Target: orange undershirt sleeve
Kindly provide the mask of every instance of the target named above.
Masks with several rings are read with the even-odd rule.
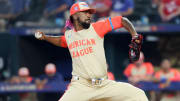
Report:
[[[97,34],[102,38],[105,36],[103,35],[105,35],[109,32],[116,29],[123,27],[122,24],[121,19],[122,21],[122,16],[117,16],[112,18],[110,17],[104,20],[100,21],[98,21],[92,24]]]
[[[66,41],[65,36],[61,36],[63,37],[60,37],[61,42],[60,40],[60,46],[66,48],[67,46],[67,45]]]

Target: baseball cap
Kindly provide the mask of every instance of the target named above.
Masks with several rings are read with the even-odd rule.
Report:
[[[21,76],[29,76],[29,71],[27,67],[21,67],[18,72],[18,75]]]
[[[74,4],[73,4],[70,9],[70,16],[78,12],[83,11],[87,11],[87,10],[91,12],[91,13],[95,13],[97,11],[95,9],[91,8],[90,8],[88,4],[84,2],[78,2]]]
[[[45,72],[48,74],[56,73],[56,68],[55,64],[51,63],[48,63],[45,67]]]

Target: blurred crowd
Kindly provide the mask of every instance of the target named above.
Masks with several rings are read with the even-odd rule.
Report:
[[[83,2],[87,2],[91,7],[96,8],[97,12],[94,16],[94,21],[105,18],[111,16],[111,17],[119,15],[125,16],[129,18],[134,24],[159,24],[164,23],[179,24],[180,22],[179,18],[180,10],[180,1],[178,0],[0,0],[0,31],[4,31],[8,29],[6,28],[13,27],[24,27],[28,26],[32,27],[47,26],[54,27],[52,26],[64,27],[65,20],[69,18],[69,9],[74,2],[83,1]]]
[[[159,66],[155,67],[154,67],[152,63],[150,62],[145,61],[145,57],[143,53],[141,51],[139,60],[133,63],[129,63],[125,69],[124,70],[124,74],[126,77],[128,82],[138,87],[139,86],[139,82],[150,82],[157,83],[160,89],[164,89],[170,86],[172,82],[180,82],[180,70],[177,69],[179,68],[173,68],[172,65],[171,60],[167,59],[169,58],[164,58],[161,62]],[[57,71],[56,65],[52,63],[49,63],[45,65],[44,70],[44,74],[40,75],[37,77],[32,77],[31,75],[30,68],[26,67],[20,67],[18,71],[17,75],[13,76],[6,80],[4,81],[10,84],[31,84],[31,83],[36,85],[36,89],[41,90],[47,85],[59,86],[62,83],[66,81],[62,74]],[[180,92],[178,91],[168,91],[164,90],[160,91],[153,91],[153,90],[149,92],[148,93],[150,100],[151,101],[180,101]],[[41,94],[32,92],[29,92],[25,93],[18,93],[19,100],[22,101],[48,101],[54,99],[53,101],[58,100],[59,96],[60,97],[59,93],[54,93],[52,97],[50,97],[50,93],[45,93]],[[110,71],[109,66],[107,63],[108,71],[108,79],[111,80],[116,80],[114,74]],[[3,96],[0,96],[0,101],[1,101],[1,98],[6,98],[6,96],[1,95]],[[12,101],[10,100],[2,100],[5,101]]]
[[[180,80],[180,71],[177,69],[172,67],[171,61],[169,59],[165,58],[164,58],[160,64],[160,66],[156,69],[158,70],[153,70],[155,69],[151,62],[145,62],[144,59],[144,55],[142,51],[140,54],[140,59],[136,62],[132,64],[130,64],[126,67],[124,71],[124,75],[126,76],[128,81],[132,84],[138,86],[138,83],[143,81],[150,82],[159,83],[159,88],[163,89],[169,87],[171,83],[172,82],[176,81],[179,82]],[[180,92],[170,91],[165,91],[159,92],[151,91],[149,95],[150,95],[150,101],[180,101]]]
[[[44,89],[46,85],[49,85],[58,86],[62,83],[65,82],[64,78],[60,73],[56,71],[56,65],[52,63],[48,63],[45,67],[44,70],[44,74],[40,75],[37,77],[32,77],[30,71],[28,67],[20,67],[18,71],[17,75],[12,76],[3,82],[14,85],[23,84],[34,84],[36,85],[36,89],[40,90]],[[12,96],[0,95],[0,101],[51,101],[57,101],[61,95],[59,94],[61,93],[47,93],[37,94],[33,92],[23,92],[25,93],[20,93],[16,94],[16,99],[11,99],[13,98]],[[1,82],[2,84],[2,81]]]

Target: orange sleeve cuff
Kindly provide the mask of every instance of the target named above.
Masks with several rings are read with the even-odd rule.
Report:
[[[122,22],[122,16],[117,16],[112,18],[111,17],[111,21],[110,24],[112,22],[113,27],[112,31],[113,30],[123,27]]]
[[[61,36],[63,37],[60,37],[60,46],[66,48],[67,46],[67,45],[66,41],[65,36]]]

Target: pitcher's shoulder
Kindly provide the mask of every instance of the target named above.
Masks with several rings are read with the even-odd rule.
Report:
[[[71,30],[66,30],[64,33],[64,35],[66,35],[70,34],[74,32],[73,29],[69,29]]]

